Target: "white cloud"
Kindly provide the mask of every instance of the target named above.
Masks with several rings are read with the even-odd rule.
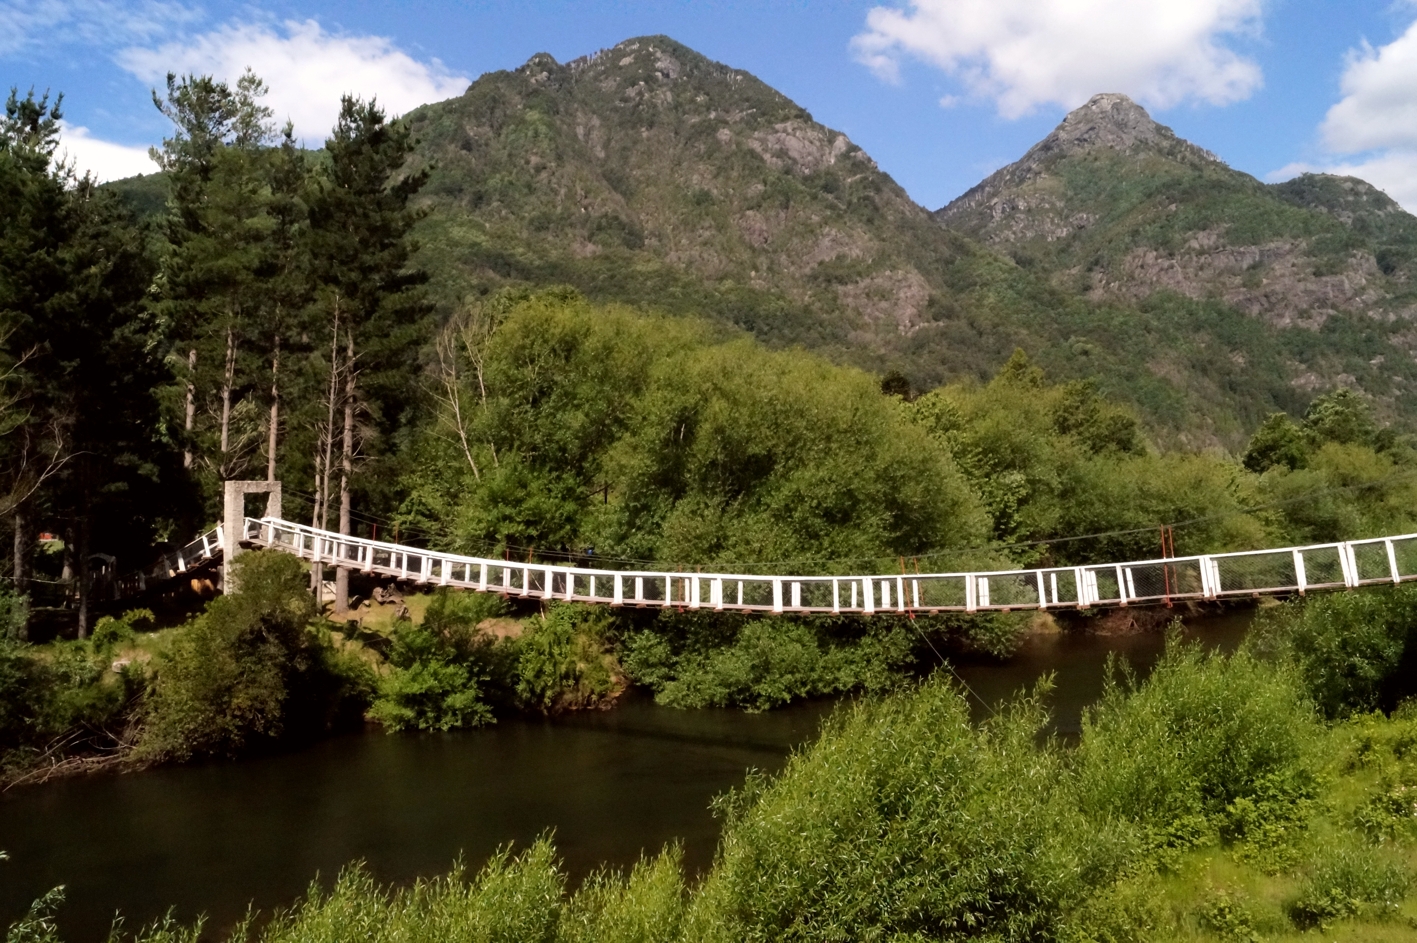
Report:
[[[286,22],[280,30],[264,25],[230,25],[206,34],[152,48],[129,48],[118,54],[121,66],[154,86],[161,86],[168,72],[208,74],[233,83],[249,65],[271,89],[266,101],[279,121],[293,120],[297,135],[314,147],[324,142],[337,118],[341,94],[352,93],[367,98],[375,96],[389,114],[401,114],[419,105],[460,95],[471,80],[448,71],[439,60],[417,61],[384,37],[339,35],[325,32],[316,21]]]
[[[1343,97],[1329,110],[1318,131],[1325,150],[1331,155],[1326,161],[1291,164],[1269,175],[1270,179],[1283,180],[1305,171],[1357,176],[1384,191],[1410,212],[1417,213],[1417,22],[1412,23],[1401,37],[1377,49],[1366,43],[1350,53],[1340,84]]]
[[[182,4],[165,0],[53,0],[0,0],[0,55],[9,55],[29,48],[77,42],[110,46],[149,41],[199,18],[199,12]]]
[[[66,159],[79,175],[89,171],[101,182],[155,172],[158,168],[150,159],[147,148],[119,144],[92,137],[87,128],[61,123],[60,141],[57,156]]]
[[[1099,92],[1120,91],[1160,109],[1191,100],[1223,105],[1246,98],[1263,83],[1259,65],[1222,44],[1226,37],[1258,34],[1263,0],[907,0],[908,8],[874,7],[867,14],[867,30],[852,39],[854,56],[887,81],[898,81],[901,62],[908,57],[923,60],[956,77],[972,95],[993,100],[1004,118],[1017,118],[1046,103],[1073,108]]]
[[[1379,148],[1398,147],[1417,148],[1417,21],[1397,40],[1376,50],[1365,42],[1361,48],[1351,52],[1340,86],[1344,97],[1329,110],[1321,128],[1321,135],[1329,150],[1338,153],[1355,153]]]

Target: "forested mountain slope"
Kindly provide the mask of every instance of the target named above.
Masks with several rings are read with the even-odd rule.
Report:
[[[1376,189],[1360,180],[1309,174],[1285,184],[1266,186],[1154,122],[1141,107],[1121,95],[1101,94],[1073,112],[1043,141],[935,214],[943,225],[979,238],[1092,298],[1140,299],[1162,289],[1197,298],[1217,297],[1236,309],[1278,325],[1302,324],[1317,327],[1335,312],[1411,317],[1417,310],[1412,276],[1417,273],[1417,221]]]
[[[1193,445],[1238,445],[1264,414],[1276,409],[1300,410],[1315,391],[1345,383],[1362,388],[1393,418],[1417,415],[1404,398],[1417,373],[1410,357],[1368,315],[1391,310],[1406,283],[1403,265],[1384,275],[1357,227],[1232,170],[1156,125],[1130,102],[1116,102],[1135,127],[1074,136],[1056,147],[1059,132],[935,217],[940,226],[859,148],[755,77],[709,60],[665,37],[644,37],[563,65],[541,53],[517,70],[485,74],[459,98],[418,109],[408,117],[420,142],[416,157],[432,167],[420,258],[444,304],[453,308],[505,283],[572,284],[595,300],[619,301],[728,321],[775,345],[800,344],[876,370],[900,369],[919,387],[992,372],[1020,345],[1058,376],[1096,376],[1107,391],[1137,404],[1161,437]],[[1174,257],[1195,238],[1245,246],[1237,274],[1202,287]],[[1274,288],[1265,268],[1298,273]],[[1193,223],[1222,210],[1245,218]],[[1276,249],[1269,230],[1292,234]]]
[[[856,145],[750,74],[710,60],[663,36],[636,38],[567,64],[540,53],[519,69],[485,74],[459,98],[418,108],[408,116],[418,142],[413,168],[429,168],[418,256],[445,317],[504,285],[571,285],[593,299],[711,318],[777,346],[801,345],[881,373],[898,369],[920,390],[956,379],[989,377],[1020,346],[1056,377],[1094,377],[1105,392],[1137,406],[1159,442],[1238,449],[1264,416],[1278,409],[1298,414],[1315,394],[1339,386],[1358,388],[1399,428],[1417,425],[1413,274],[1417,267],[1417,221],[1363,181],[1312,175],[1268,187],[1179,138],[1121,95],[1098,95],[1025,155],[934,215],[918,205]],[[146,205],[152,201],[153,177],[114,185]]]

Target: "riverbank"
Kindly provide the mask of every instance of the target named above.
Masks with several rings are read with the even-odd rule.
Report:
[[[1154,635],[1095,636],[1092,683],[1103,689],[1067,747],[1048,737],[1050,705],[1066,699],[1074,666],[1055,662],[1055,682],[974,711],[971,698],[987,699],[988,679],[965,664],[907,691],[845,707],[775,775],[755,776],[716,806],[723,835],[707,842],[690,828],[650,842],[639,824],[662,814],[670,790],[703,783],[703,767],[685,760],[731,750],[730,761],[774,769],[787,746],[740,752],[753,742],[739,724],[804,720],[797,743],[811,738],[819,714],[668,711],[635,699],[620,709],[441,735],[359,738],[366,745],[416,754],[398,777],[382,762],[368,770],[288,768],[314,753],[224,766],[173,768],[106,780],[129,798],[136,783],[158,784],[152,814],[110,814],[132,842],[149,826],[202,844],[214,873],[170,863],[141,844],[112,846],[133,861],[165,861],[183,901],[232,890],[232,857],[273,835],[271,872],[322,871],[324,888],[254,934],[265,943],[332,939],[325,929],[365,927],[369,938],[604,940],[684,940],[861,938],[874,934],[936,937],[964,927],[1002,940],[1298,940],[1320,927],[1326,940],[1417,940],[1417,908],[1409,897],[1417,867],[1417,818],[1405,796],[1417,786],[1417,715],[1353,712],[1327,719],[1316,707],[1329,676],[1307,642],[1352,638],[1352,606],[1363,606],[1361,625],[1386,632],[1383,610],[1412,612],[1415,595],[1381,592],[1334,598],[1318,612],[1310,607],[1278,637],[1271,622],[1241,646],[1233,625],[1194,649],[1179,638],[1146,680],[1102,684],[1108,655],[1153,641]],[[76,894],[91,875],[129,877],[159,907],[163,890],[148,872],[94,855],[97,778],[31,791],[37,802],[74,789],[90,811],[69,821],[54,807],[54,830],[24,849],[74,845]],[[393,834],[444,842],[471,821],[517,827],[515,852],[499,855],[491,835],[450,874],[446,857],[399,877],[363,823],[371,817]],[[465,757],[451,777],[431,777],[430,756],[472,743],[498,746],[500,756]],[[337,882],[308,855],[334,842],[347,859],[369,861]],[[173,802],[180,778],[189,778],[223,816],[212,816]],[[539,843],[536,810],[557,794],[567,825]],[[722,737],[673,726],[707,716],[736,725]],[[232,780],[232,773],[284,770],[261,793]],[[585,854],[587,822],[605,830],[599,856]],[[301,897],[294,888],[256,900],[266,910]],[[1368,690],[1352,676],[1343,696],[1360,706]],[[241,911],[233,906],[211,924],[218,938]],[[1052,639],[1055,653],[1087,640],[1077,635]],[[366,783],[363,805],[351,804],[350,781]],[[175,914],[181,927],[201,905],[187,904]],[[206,842],[218,828],[232,838]]]
[[[266,913],[297,900],[318,872],[325,886],[349,860],[364,859],[379,880],[401,885],[444,872],[459,853],[474,870],[508,841],[523,849],[542,833],[553,833],[563,869],[574,885],[601,865],[627,868],[672,841],[681,842],[687,874],[703,874],[711,864],[722,823],[709,809],[713,797],[741,784],[746,770],[776,771],[792,749],[810,742],[840,699],[810,700],[765,713],[716,708],[689,710],[661,707],[643,690],[629,692],[612,711],[567,712],[554,717],[509,716],[480,729],[387,736],[376,728],[334,737],[288,753],[230,762],[156,768],[130,774],[78,778],[0,795],[0,843],[14,858],[0,870],[0,926],[50,886],[65,883],[70,897],[58,916],[69,940],[103,937],[116,909],[132,928],[174,907],[184,923],[206,912],[218,929],[237,921],[251,902]],[[1019,690],[1052,673],[1054,730],[1076,742],[1083,708],[1100,696],[1108,657],[1115,653],[1145,673],[1160,655],[1165,640],[1158,634],[1106,637],[1073,633],[1033,638],[1011,660],[961,659],[954,669],[974,693],[968,700],[978,722]],[[1234,650],[1244,625],[1198,623],[1190,636],[1220,650]]]

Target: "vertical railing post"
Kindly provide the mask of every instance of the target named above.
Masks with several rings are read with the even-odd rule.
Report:
[[[973,574],[965,574],[965,605],[966,611],[971,613],[976,612],[978,608],[977,601],[977,585]]]
[[[772,578],[773,605],[772,611],[775,613],[783,613],[783,595],[782,580],[778,578]]]
[[[862,607],[863,613],[869,615],[875,613],[874,591],[874,580],[870,578],[862,578],[860,582],[863,594]]]
[[[1296,549],[1292,551],[1297,588],[1300,595],[1304,595],[1307,587],[1307,576],[1303,556],[1300,550]]]
[[[1348,543],[1344,542],[1337,545],[1345,587],[1352,588],[1357,585],[1357,581],[1351,547]]]
[[[623,591],[623,580],[621,575],[617,573],[614,576],[612,605],[617,606],[623,605],[624,598]]]
[[[1046,609],[1048,605],[1048,601],[1045,589],[1044,577],[1043,572],[1040,570],[1035,572],[1038,597],[1039,597],[1039,609]]]
[[[1392,580],[1394,584],[1401,583],[1401,577],[1396,558],[1394,545],[1391,539],[1386,539],[1384,542]]]

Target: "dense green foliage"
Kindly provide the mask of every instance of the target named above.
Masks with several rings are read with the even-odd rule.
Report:
[[[1378,709],[1390,711],[1417,692],[1412,667],[1417,656],[1417,593],[1408,587],[1320,596],[1312,600],[1294,600],[1265,614],[1257,623],[1255,643],[1260,649],[1280,654],[1294,662],[1318,708],[1330,719]]]
[[[595,556],[729,566],[823,566],[810,560],[883,559],[980,540],[986,518],[947,454],[915,427],[897,401],[880,396],[873,378],[798,352],[771,353],[744,340],[721,341],[702,325],[592,307],[577,297],[554,293],[519,299],[514,295],[451,324],[444,341],[444,400],[437,425],[422,441],[403,520],[446,545],[472,550],[501,547],[566,553],[594,549]]]
[[[241,583],[241,591],[219,597],[178,636],[157,667],[153,691],[147,702],[139,754],[150,758],[181,759],[207,755],[228,756],[259,749],[262,745],[321,733],[361,716],[373,680],[361,662],[336,652],[311,624],[316,611],[307,587],[307,573],[297,558],[267,550],[239,557],[232,565]]]
[[[10,636],[0,636],[0,775],[10,777],[43,762],[62,759],[66,752],[53,750],[53,745],[62,741],[68,753],[108,752],[131,745],[147,680],[141,666],[114,659],[114,647],[132,633],[132,624],[152,615],[145,611],[133,611],[119,619],[105,617],[91,641],[58,641],[37,652],[33,646],[19,644]]]
[[[393,730],[412,728],[448,730],[491,723],[497,710],[550,712],[595,705],[611,694],[617,683],[614,664],[606,649],[612,620],[602,609],[561,603],[519,624],[504,618],[502,624],[516,626],[516,633],[499,637],[482,630],[485,622],[505,613],[505,604],[496,596],[451,593],[445,590],[436,593],[421,623],[404,620],[395,625],[388,671],[382,679],[370,715]]]
[[[687,616],[657,619],[656,624],[629,636],[623,656],[624,667],[634,681],[652,690],[661,703],[678,707],[733,706],[762,711],[805,698],[856,691],[883,691],[902,683],[916,663],[921,636],[901,624],[863,625],[859,620],[834,618],[795,620],[729,620]]]

